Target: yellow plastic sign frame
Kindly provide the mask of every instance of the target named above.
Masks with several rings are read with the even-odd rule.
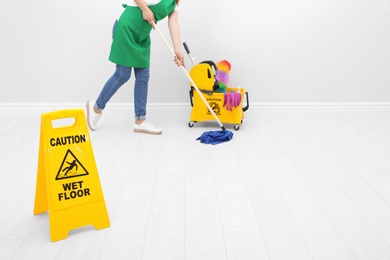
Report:
[[[92,224],[97,230],[109,227],[110,223],[99,178],[90,138],[83,109],[70,109],[41,114],[41,126],[39,152],[35,199],[34,210],[34,214],[40,214],[48,211],[50,224],[50,237],[53,242],[67,238],[68,234],[70,230]],[[65,126],[55,127],[54,124],[56,120],[65,120],[67,119],[74,119],[73,124]]]

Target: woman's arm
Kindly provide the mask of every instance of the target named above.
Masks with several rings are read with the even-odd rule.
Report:
[[[143,19],[147,21],[150,25],[154,25],[153,24],[155,20],[153,12],[150,9],[146,3],[142,0],[134,0],[134,1],[138,6],[141,10],[143,15]]]
[[[174,60],[175,62],[178,66],[183,65],[184,67],[184,58],[181,46],[180,31],[180,29],[178,19],[178,13],[177,11],[173,11],[168,17],[168,25],[173,45],[175,54],[176,55]]]

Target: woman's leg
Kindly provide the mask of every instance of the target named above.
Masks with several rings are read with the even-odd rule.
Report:
[[[154,126],[145,120],[146,118],[146,110],[148,90],[148,86],[150,74],[150,70],[146,69],[134,68],[135,77],[134,98],[135,121],[134,128],[134,132],[153,134],[158,135],[162,133],[161,129]]]
[[[116,92],[122,85],[128,81],[131,75],[131,68],[117,65],[116,70],[114,74],[106,83],[100,93],[98,98],[96,102],[92,101],[88,101],[86,104],[87,114],[87,122],[89,127],[92,131],[96,130],[98,122],[101,116],[102,111],[105,107],[107,103]]]
[[[115,72],[106,83],[103,88],[99,95],[99,96],[95,103],[95,108],[99,110],[103,110],[105,107],[107,103],[111,98],[123,84],[124,84],[130,79],[131,73],[131,68],[129,67],[125,67],[120,65],[116,65],[116,70]]]
[[[148,86],[150,75],[150,71],[148,68],[144,69],[140,68],[134,68],[135,77],[134,96],[134,105],[135,119],[138,120],[145,120],[146,116],[147,94],[148,96]]]

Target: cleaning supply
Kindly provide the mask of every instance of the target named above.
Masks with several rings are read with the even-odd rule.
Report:
[[[215,136],[225,136],[231,137],[223,140],[228,141],[232,140],[233,133],[230,131],[226,130],[222,123],[209,104],[198,87],[197,86],[185,68],[182,63],[180,66],[183,72],[187,77],[190,81],[193,87],[197,92],[199,96],[209,111],[218,123],[222,130],[223,131],[210,131],[203,134],[203,138],[210,139],[215,139]],[[175,53],[155,23],[151,24],[155,30],[156,30],[167,47],[174,56],[176,56]],[[216,142],[220,142],[220,139],[219,141]]]
[[[233,90],[229,93],[224,93],[224,100],[223,107],[226,107],[227,110],[232,111],[232,109],[240,106],[241,102],[241,93],[239,92],[234,92],[234,90]]]
[[[218,82],[221,82],[228,86],[229,84],[229,78],[231,67],[231,66],[230,62],[226,60],[221,60],[223,61],[219,61],[216,65],[217,69],[216,76],[216,78]]]
[[[229,78],[230,74],[231,66],[230,62],[226,60],[220,60],[216,65],[216,69],[217,67],[215,78],[218,83],[219,87],[218,91],[224,93],[226,93],[229,85]]]
[[[199,137],[195,140],[200,140],[201,143],[210,144],[214,145],[229,141],[233,138],[233,133],[229,131],[209,131],[204,133]]]
[[[224,100],[223,107],[226,107],[227,110],[232,111],[231,105],[232,101],[232,95],[231,97],[230,93],[224,93]]]

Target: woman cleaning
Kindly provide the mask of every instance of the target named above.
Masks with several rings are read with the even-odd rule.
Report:
[[[125,8],[120,16],[115,22],[113,30],[113,38],[109,60],[117,65],[115,72],[108,80],[101,91],[96,101],[89,101],[86,103],[87,115],[87,122],[89,127],[92,131],[96,130],[98,122],[107,103],[120,87],[130,79],[132,70],[135,76],[134,93],[134,111],[135,115],[134,132],[159,135],[163,131],[146,120],[146,110],[148,90],[148,86],[150,75],[150,48],[151,44],[150,33],[154,24],[168,16],[168,25],[175,54],[174,61],[178,66],[184,65],[184,58],[181,47],[180,32],[178,18],[178,8],[179,0],[134,0],[133,2],[122,6]]]

